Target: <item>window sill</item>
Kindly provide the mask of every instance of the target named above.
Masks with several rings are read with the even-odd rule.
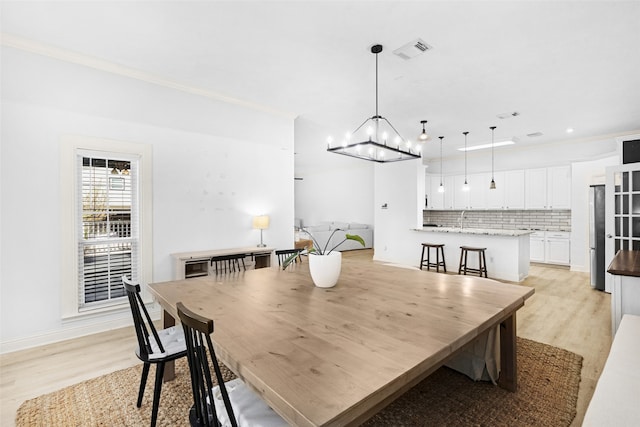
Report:
[[[124,312],[128,312],[130,309],[128,301],[118,304],[101,307],[92,308],[92,309],[79,310],[75,313],[67,314],[62,317],[63,322],[69,322],[78,320],[89,319],[99,317],[104,317],[105,314],[119,314]]]
[[[118,317],[124,313],[130,316],[131,314],[128,300],[117,304],[89,309],[84,310],[62,316],[63,324],[81,320],[97,318],[103,318],[107,315],[114,315]],[[153,300],[143,297],[143,301],[148,308],[153,319],[155,314],[160,313],[159,306],[156,306]]]

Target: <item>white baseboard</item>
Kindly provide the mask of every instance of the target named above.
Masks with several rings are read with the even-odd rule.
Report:
[[[570,271],[581,272],[590,272],[590,266],[571,264],[570,269]]]
[[[107,319],[94,319],[90,322],[85,321],[70,322],[63,324],[60,329],[50,331],[35,335],[0,342],[0,354],[8,353],[27,349],[35,347],[90,335],[133,325],[130,311],[123,313],[115,318],[111,316]],[[149,307],[149,313],[153,320],[159,319],[161,311],[158,305]]]

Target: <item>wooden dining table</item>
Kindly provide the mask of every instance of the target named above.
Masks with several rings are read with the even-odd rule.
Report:
[[[440,367],[483,332],[500,325],[500,349],[501,369],[499,385],[513,391],[517,386],[516,331],[516,312],[534,292],[533,288],[477,277],[438,273],[344,258],[338,285],[332,288],[314,287],[306,263],[292,265],[286,269],[264,268],[218,277],[210,276],[150,284],[148,289],[164,310],[165,325],[171,325],[177,317],[176,303],[181,302],[192,311],[214,320],[213,340],[219,359],[261,396],[273,409],[293,426],[342,426],[362,423]]]

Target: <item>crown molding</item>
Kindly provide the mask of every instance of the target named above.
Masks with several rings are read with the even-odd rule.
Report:
[[[124,66],[96,57],[61,48],[7,33],[0,33],[0,45],[13,48],[66,62],[91,68],[105,72],[138,80],[145,82],[222,102],[263,112],[288,119],[295,119],[297,114],[280,110],[264,105],[240,99],[214,91],[186,84],[144,71]]]

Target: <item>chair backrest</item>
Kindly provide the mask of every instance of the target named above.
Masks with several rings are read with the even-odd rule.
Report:
[[[215,274],[225,274],[234,272],[245,271],[246,269],[244,258],[247,256],[244,254],[232,254],[234,255],[216,256],[211,258],[211,266],[215,268]]]
[[[209,354],[211,361],[228,416],[232,426],[237,426],[236,420],[213,346],[210,335],[214,329],[213,320],[205,318],[187,309],[182,303],[178,301],[177,306],[178,315],[183,326],[187,351],[187,356],[190,372],[194,404],[190,411],[189,416],[191,425],[208,426],[218,426],[218,419],[214,403],[213,386],[208,355]]]
[[[129,301],[132,313],[134,325],[138,342],[140,357],[148,361],[150,355],[152,355],[159,350],[160,353],[166,353],[161,340],[140,295],[140,285],[134,283],[123,274],[122,279]],[[150,336],[153,336],[153,343],[157,343],[158,348],[154,349]]]
[[[282,266],[286,259],[293,255],[294,254],[299,254],[304,250],[302,249],[288,249],[284,250],[276,250],[275,252],[278,258],[278,266]],[[298,261],[302,262],[300,256],[298,256],[294,258],[293,262],[297,263]]]

